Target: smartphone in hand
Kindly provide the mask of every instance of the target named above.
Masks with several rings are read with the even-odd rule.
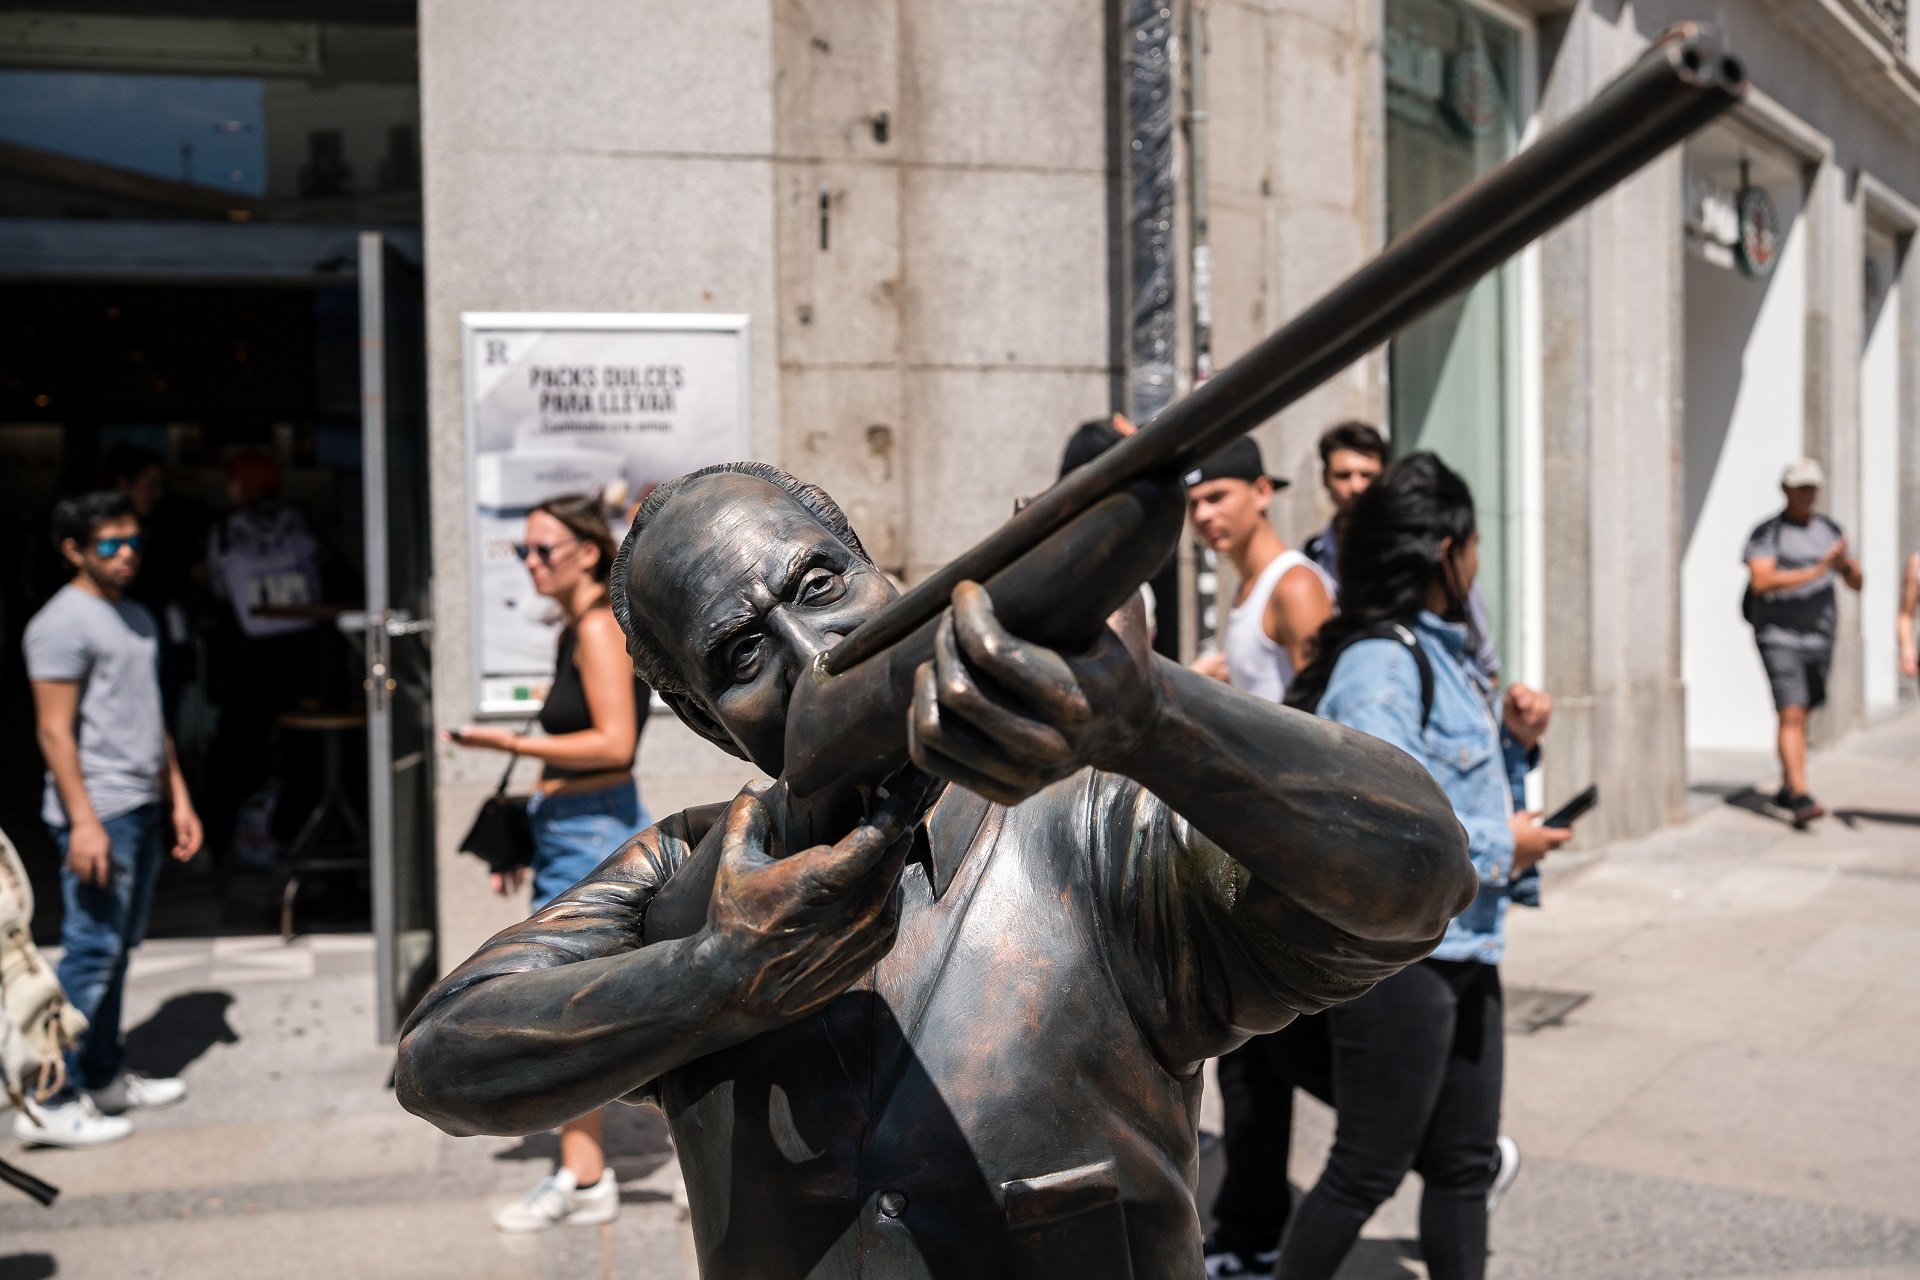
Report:
[[[1540,825],[1553,828],[1570,828],[1573,822],[1593,808],[1598,802],[1598,783],[1589,786],[1565,804],[1542,820]]]

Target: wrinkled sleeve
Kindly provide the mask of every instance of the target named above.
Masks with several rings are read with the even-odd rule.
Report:
[[[1778,559],[1778,522],[1770,519],[1757,526],[1751,533],[1745,545],[1741,557],[1743,563],[1758,559]]]
[[[493,978],[605,957],[640,948],[646,906],[726,810],[721,803],[678,812],[628,840],[588,876],[521,922],[499,932],[429,991],[409,1018],[402,1034],[431,1018],[457,996]]]
[[[42,618],[37,617],[29,623],[23,638],[24,659],[30,681],[77,682],[85,679],[90,669],[90,654],[83,632],[76,626],[44,623]]]
[[[1428,953],[1431,942],[1392,944],[1355,938],[1268,888],[1155,795],[1118,774],[1090,773],[1085,794],[1091,868],[1115,976],[1137,1021],[1170,1071],[1182,1076],[1255,1035],[1279,1029],[1299,1015],[1314,1013],[1364,993],[1376,982]]]

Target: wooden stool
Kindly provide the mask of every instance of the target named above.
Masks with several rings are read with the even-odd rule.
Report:
[[[341,746],[343,734],[365,734],[366,716],[358,712],[296,711],[281,714],[276,720],[282,732],[309,732],[322,734],[323,769],[321,797],[283,854],[280,929],[283,942],[292,942],[294,908],[303,876],[321,873],[370,870],[370,857],[365,820],[355,809],[341,778]],[[331,815],[347,837],[323,842],[321,837]]]

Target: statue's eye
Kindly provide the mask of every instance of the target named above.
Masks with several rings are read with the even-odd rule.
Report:
[[[759,669],[765,649],[765,637],[757,633],[749,633],[738,638],[729,645],[726,656],[728,677],[737,683],[752,679]]]
[[[817,568],[807,571],[802,577],[795,597],[798,602],[816,606],[832,604],[841,598],[846,588],[844,577],[825,568]]]

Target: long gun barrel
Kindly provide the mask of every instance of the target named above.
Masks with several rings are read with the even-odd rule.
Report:
[[[906,758],[905,719],[914,668],[931,655],[932,626],[962,580],[985,582],[1002,622],[1016,635],[1058,647],[1082,647],[1161,561],[1179,532],[1183,473],[1314,389],[1743,99],[1744,71],[1709,30],[1691,23],[1673,29],[1588,105],[1428,214],[1370,261],[1243,356],[1090,464],[1066,476],[978,544],[923,580],[828,651],[793,692],[783,775],[798,795],[851,781],[874,781]]]

